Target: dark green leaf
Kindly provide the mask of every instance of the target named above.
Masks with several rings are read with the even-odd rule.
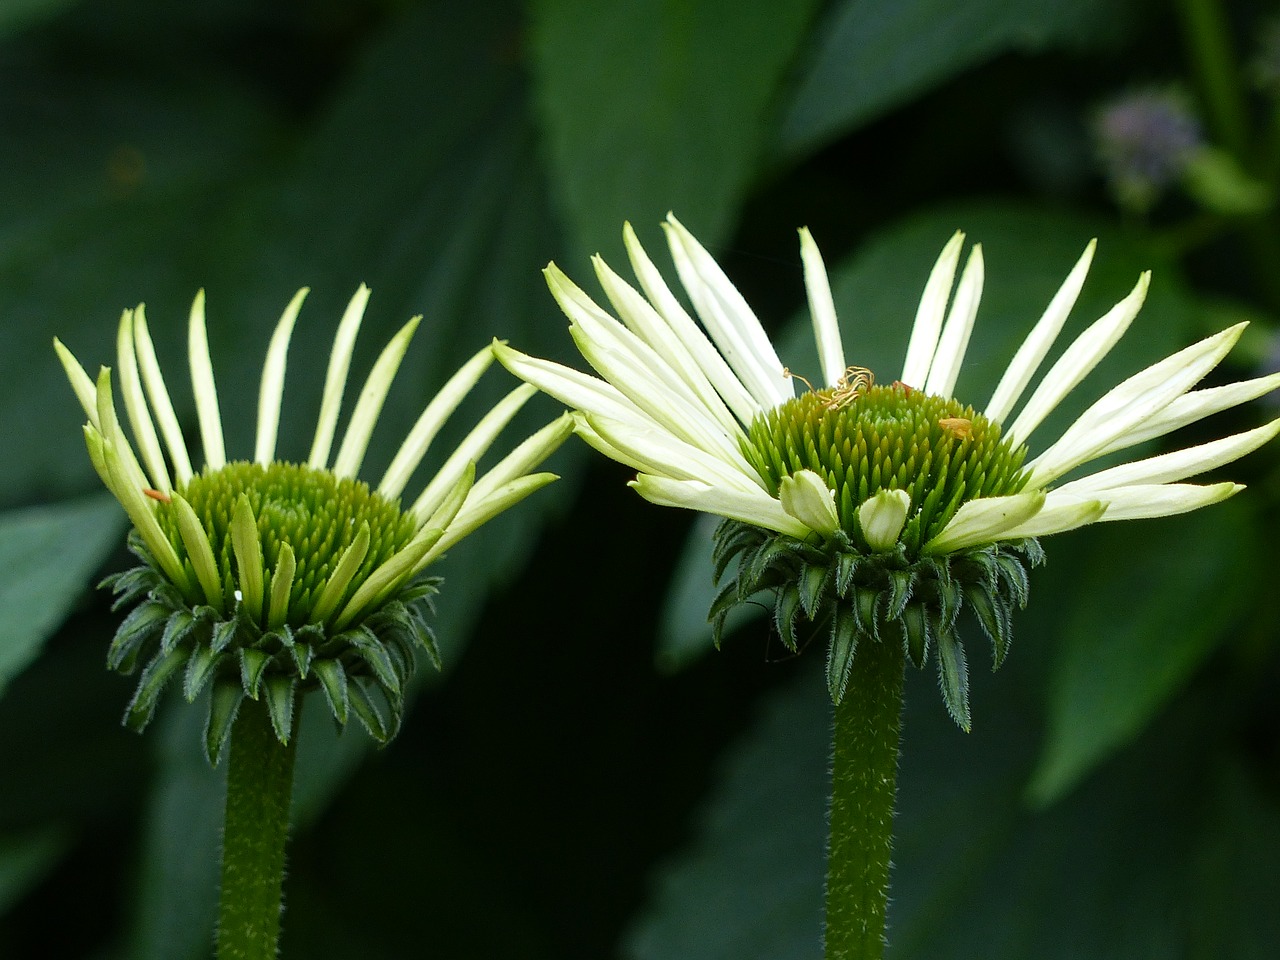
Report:
[[[1114,26],[1119,5],[1092,0],[1067,4],[1046,4],[1031,0],[973,0],[959,5],[941,0],[846,0],[832,8],[817,34],[818,44],[782,123],[778,146],[788,155],[808,152],[840,133],[860,125],[1006,50],[1075,45],[1083,37]]]
[[[52,506],[13,511],[0,515],[0,570],[5,571],[0,586],[0,696],[10,681],[38,655],[44,643],[87,590],[89,579],[119,540],[125,524],[123,512],[110,496],[99,496]]]
[[[1131,524],[1113,524],[1088,532],[1090,552],[1075,581],[1076,604],[1066,613],[1051,686],[1048,737],[1029,790],[1036,802],[1048,803],[1062,796],[1103,760],[1138,734],[1229,634],[1235,620],[1249,612],[1249,604],[1258,595],[1271,551],[1250,500],[1243,497],[1185,516]],[[1140,528],[1140,545],[1133,539]]]
[[[532,49],[537,98],[552,164],[551,181],[560,198],[578,251],[607,250],[606,260],[621,259],[620,227],[626,219],[635,224],[642,240],[654,236],[657,222],[671,210],[708,245],[723,238],[746,186],[755,175],[773,102],[816,4],[810,0],[781,4],[743,4],[727,0],[624,0],[603,5],[572,0],[536,0],[532,5]],[[585,271],[585,263],[578,260],[570,275]]]

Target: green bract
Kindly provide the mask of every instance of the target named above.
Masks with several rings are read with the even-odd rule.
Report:
[[[205,747],[212,763],[222,754],[243,697],[265,699],[277,739],[289,741],[298,694],[319,687],[340,726],[354,713],[377,740],[385,743],[398,728],[418,646],[439,666],[434,639],[424,617],[439,580],[424,572],[447,548],[555,477],[531,472],[568,436],[572,425],[567,415],[549,423],[477,479],[476,463],[534,391],[519,387],[492,409],[444,462],[413,504],[403,508],[400,496],[439,430],[493,361],[490,347],[474,355],[429,403],[375,489],[356,477],[387,392],[419,321],[412,319],[383,350],[361,391],[336,456],[330,457],[354,343],[369,292],[362,286],[349,305],[335,338],[311,452],[305,464],[274,460],[288,344],[305,289],[288,306],[268,347],[260,389],[257,437],[253,461],[227,461],[205,329],[203,292],[197,296],[190,315],[190,367],[206,466],[194,472],[140,307],[122,315],[117,346],[120,384],[139,459],[117,416],[107,367],[94,382],[60,342],[54,345],[89,419],[84,429],[92,464],[135,523],[128,543],[143,565],[108,578],[119,608],[131,607],[107,654],[110,668],[142,674],[124,721],[136,730],[147,726],[166,683],[180,674],[188,701],[209,691]]]
[[[968,605],[993,641],[997,666],[1009,647],[1011,613],[1027,601],[1026,567],[1042,560],[1037,538],[1097,522],[1171,515],[1217,503],[1242,489],[1231,481],[1199,485],[1182,481],[1241,457],[1277,435],[1280,420],[1217,440],[1089,473],[1092,462],[1263,395],[1280,385],[1280,375],[1193,389],[1226,355],[1244,328],[1238,324],[1140,371],[1103,394],[1060,436],[1037,448],[1032,439],[1047,417],[1115,345],[1138,315],[1150,279],[1144,274],[1127,297],[1077,335],[1029,390],[1060,334],[1086,277],[1095,247],[1090,243],[982,406],[953,396],[980,302],[984,272],[981,248],[974,246],[957,280],[964,235],[951,238],[927,279],[897,381],[876,385],[871,371],[848,365],[823,260],[808,230],[801,230],[801,254],[822,379],[802,394],[749,306],[703,246],[671,215],[664,225],[674,264],[697,321],[676,295],[627,225],[623,234],[638,290],[596,257],[595,272],[617,319],[550,264],[546,279],[594,376],[495,343],[497,358],[513,372],[576,410],[575,429],[593,448],[639,471],[631,485],[651,502],[721,515],[715,555],[717,579],[730,576],[710,611],[717,639],[729,608],[772,590],[777,631],[792,650],[826,629],[830,696],[842,699],[859,644],[894,642],[919,666],[934,647],[945,701],[956,721],[968,727],[967,670],[955,629],[961,607]]]

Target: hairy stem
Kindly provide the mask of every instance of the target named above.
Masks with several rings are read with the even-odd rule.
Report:
[[[297,736],[297,718],[295,714],[294,735],[286,746],[277,740],[264,702],[245,699],[232,729],[223,839],[222,873],[216,955],[221,960],[276,960],[282,905],[281,898]]]
[[[903,693],[905,661],[901,645],[861,638],[848,687],[841,702],[835,707],[826,900],[825,960],[877,960],[883,956]]]

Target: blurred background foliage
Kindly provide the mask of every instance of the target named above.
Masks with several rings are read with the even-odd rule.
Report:
[[[90,368],[110,360],[118,311],[144,299],[163,363],[179,364],[189,298],[204,286],[231,450],[248,450],[257,374],[271,325],[297,286],[312,286],[291,354],[283,454],[302,456],[333,326],[359,281],[374,288],[357,367],[412,313],[426,314],[369,455],[383,462],[446,374],[496,334],[533,353],[568,359],[572,347],[538,272],[553,257],[587,286],[592,251],[621,266],[620,224],[629,218],[660,262],[658,220],[671,209],[716,252],[775,335],[804,352],[803,287],[794,229],[807,223],[825,252],[851,358],[893,378],[928,265],[955,228],[984,244],[989,280],[959,395],[978,402],[1090,237],[1100,237],[1099,257],[1070,324],[1079,331],[1153,268],[1153,293],[1128,338],[1079,391],[1082,405],[1115,379],[1236,318],[1255,321],[1222,376],[1236,379],[1277,366],[1280,246],[1273,196],[1280,167],[1280,24],[1265,2],[945,0],[632,0],[211,2],[163,5],[135,0],[12,0],[0,5],[0,901],[0,957],[193,958],[210,954],[222,778],[199,755],[199,715],[173,698],[145,738],[118,725],[131,685],[103,669],[114,618],[92,582],[123,565],[123,517],[99,491],[81,444],[80,413],[49,348],[57,333]],[[402,735],[383,752],[307,713],[287,899],[285,956],[776,959],[818,957],[828,710],[816,656],[789,659],[758,617],[709,657],[707,525],[645,504],[625,487],[628,472],[571,444],[556,459],[564,480],[458,547],[446,561],[438,621],[447,668],[419,691]],[[1229,470],[1249,493],[1197,516],[1090,529],[1054,538],[1004,670],[975,679],[974,734],[958,733],[923,675],[910,677],[891,926],[895,958],[1269,958],[1280,937],[1280,655],[1273,602],[1280,453],[1273,445]],[[1215,436],[1265,420],[1261,403],[1203,427]],[[485,379],[471,417],[511,386],[499,370]],[[1124,113],[1153,95],[1167,113]],[[177,388],[180,417],[194,422],[189,394]]]

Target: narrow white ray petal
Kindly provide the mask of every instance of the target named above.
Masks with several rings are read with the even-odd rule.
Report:
[[[626,422],[640,421],[651,422],[651,418],[640,410],[634,403],[611,384],[570,367],[524,354],[502,343],[494,341],[493,350],[499,362],[515,376],[529,383],[570,408]]]
[[[950,397],[961,369],[981,298],[984,280],[984,265],[981,244],[973,247],[962,274],[926,380],[925,393]]]
[[[240,597],[245,610],[255,623],[260,622],[265,591],[266,577],[264,559],[256,519],[246,493],[241,493],[237,500],[229,528],[236,565],[236,579],[240,592]]]
[[[1029,483],[1042,486],[1093,458],[1103,449],[1124,449],[1130,432],[1188,390],[1217,365],[1237,341],[1246,324],[1239,324],[1186,348],[1129,378],[1100,398],[1048,449],[1028,465],[1030,476]]]
[[[1005,530],[997,539],[1006,540],[1045,536],[1069,531],[1098,521],[1102,518],[1107,506],[1106,500],[1080,498],[1054,489],[1046,494],[1044,507],[1028,520]]]
[[[642,338],[603,311],[563,274],[552,266],[545,271],[548,287],[566,315],[571,319],[571,329],[585,358],[591,361],[590,347],[604,348],[625,359],[629,369],[638,367],[644,378],[646,392],[661,397],[665,394],[676,394],[688,405],[712,412],[672,366]],[[625,392],[629,392],[602,369],[597,372]],[[632,396],[633,401],[643,407],[642,397]],[[584,335],[589,344],[585,348],[581,339]]]
[[[1162,484],[1174,482],[1211,470],[1242,457],[1266,443],[1280,433],[1280,418],[1263,426],[1210,442],[1120,465],[1063,485],[1058,490],[1079,496],[1090,495],[1107,496],[1112,489],[1142,484]]]
[[[425,521],[423,527],[415,536],[414,540],[430,538],[432,535],[424,531],[431,529],[446,530],[470,497],[474,488],[477,474],[476,463],[472,461],[467,463],[456,481],[446,493],[434,510]]]
[[[411,508],[411,512],[420,518],[428,518],[444,500],[469,463],[475,463],[492,444],[501,431],[520,409],[537,391],[531,384],[524,384],[511,392],[489,411],[448,458]]]
[[[689,349],[658,311],[638,292],[613,271],[600,257],[596,256],[593,260],[599,282],[622,321],[654,350],[681,378],[713,416],[720,421],[726,432],[732,433],[739,429],[739,423]],[[703,337],[705,347],[714,354],[714,350]]]
[[[116,441],[109,439],[91,425],[85,425],[85,434],[91,460],[107,487],[121,504],[149,550],[167,577],[185,594],[191,594],[192,585],[176,552],[161,528],[155,514],[155,502],[146,497],[130,475],[117,443],[123,439],[117,428],[114,432]]]
[[[781,507],[781,503],[762,490],[751,493],[717,487],[695,480],[679,480],[642,473],[629,483],[644,499],[661,506],[673,506],[731,518],[803,539],[813,532]]]
[[[762,408],[713,344],[684,309],[642,247],[629,223],[624,226],[624,240],[633,270],[647,297],[685,347],[736,417],[743,423],[750,423]]]
[[[377,607],[422,566],[421,561],[426,554],[445,532],[441,529],[425,531],[429,536],[417,538],[380,566],[362,583],[335,618],[333,628],[335,632],[342,631],[364,613]]]
[[[1078,297],[1091,263],[1098,242],[1094,239],[1090,241],[1085,250],[1049,304],[1041,318],[1018,350],[1002,377],[983,414],[991,421],[1002,423],[1008,416],[1055,341]]]
[[[508,509],[538,490],[559,479],[557,475],[549,473],[537,473],[518,478],[494,490],[482,501],[467,504],[452,523],[444,534],[424,555],[415,568],[421,570],[440,557],[451,547],[494,517]]]
[[[133,433],[138,443],[142,457],[150,476],[150,486],[161,492],[168,492],[172,487],[168,470],[153,423],[144,398],[135,349],[135,340],[133,330],[133,311],[125,310],[122,315],[118,329],[117,340],[118,365],[122,396]]]
[[[1150,272],[1141,275],[1137,284],[1130,294],[1084,331],[1067,349],[1044,377],[1016,419],[1005,433],[1006,440],[1015,445],[1025,443],[1034,431],[1070,391],[1084,379],[1121,338],[1141,308],[1150,282]]]
[[[362,283],[349,302],[340,322],[332,348],[323,391],[316,432],[307,465],[316,469],[326,469],[338,418],[355,341],[370,294],[369,288]]]
[[[1280,372],[1267,376],[1189,392],[1175,399],[1163,409],[1099,452],[1098,457],[1125,446],[1131,446],[1166,434],[1211,415],[1255,399],[1280,387]]]
[[[176,552],[161,528],[153,512],[151,503],[138,488],[128,483],[123,465],[113,444],[104,442],[104,460],[112,480],[112,488],[152,555],[163,570],[167,578],[185,594],[193,593],[193,586]]]
[[[779,489],[779,500],[785,512],[815,532],[828,537],[841,528],[835,505],[833,492],[815,471],[801,469],[792,475],[782,477]]]
[[[150,406],[157,420],[169,454],[169,460],[173,466],[175,483],[181,487],[190,479],[193,473],[181,428],[179,424],[157,360],[153,342],[149,334],[144,307],[140,304],[135,313],[133,324],[135,339],[136,354]]]
[[[708,386],[713,401],[708,404],[657,351],[636,334],[602,311],[556,269],[548,268],[546,275],[549,288],[571,322],[570,331],[583,356],[604,379],[615,386],[648,415],[668,425],[673,432],[706,449],[720,449],[723,456],[733,456],[742,437],[742,430]]]
[[[1181,484],[1157,484],[1129,486],[1107,492],[1108,507],[1102,521],[1156,518],[1190,512],[1222,501],[1245,489],[1244,485],[1228,482],[1207,485]]]
[[[934,358],[965,235],[958,230],[944,247],[927,280],[917,311],[901,377],[902,382],[921,390]]]
[[[128,478],[130,488],[141,496],[143,490],[150,487],[150,482],[143,471],[130,444],[123,431],[114,404],[109,367],[101,367],[96,388],[98,428],[106,443],[115,451],[124,475]]]
[[[820,252],[807,227],[799,230],[806,289],[824,384],[832,387],[841,379],[847,366],[838,321],[827,274]]]
[[[737,463],[728,463],[658,428],[632,423],[625,423],[598,416],[580,415],[579,419],[588,429],[579,428],[580,435],[595,447],[591,434],[598,436],[615,452],[622,454],[622,462],[642,472],[679,479],[699,479],[711,484],[750,492],[763,488],[761,481],[746,461],[740,457]]]
[[[255,448],[255,462],[265,465],[274,460],[286,368],[287,353],[294,325],[309,288],[300,288],[285,309],[272,335],[265,358],[259,393],[259,408]]]
[[[294,577],[296,572],[296,558],[290,545],[287,541],[280,544],[276,567],[271,580],[267,627],[271,630],[277,630],[287,621]]]
[[[75,394],[91,423],[97,426],[96,389],[92,380],[73,355],[56,336],[52,343]]]
[[[412,474],[416,470],[439,431],[492,363],[495,356],[491,346],[486,346],[471,357],[446,383],[422,412],[379,484],[377,492],[390,499],[399,497]]]
[[[1005,532],[1027,522],[1041,510],[1045,501],[1045,493],[1041,489],[1012,495],[977,499],[964,503],[943,530],[923,547],[922,552],[927,555],[939,555],[1003,539]]]
[[[180,536],[207,603],[220,613],[224,610],[224,598],[222,581],[208,535],[196,513],[187,500],[175,492],[171,498],[171,507],[175,513]]]
[[[721,425],[699,402],[692,394],[682,389],[672,389],[671,380],[658,378],[640,362],[636,362],[622,351],[615,351],[589,339],[576,325],[570,331],[583,356],[603,378],[617,388],[640,410],[672,434],[728,462],[740,460],[740,429],[732,436],[726,436]]]
[[[783,374],[784,367],[755,314],[712,257],[672,215],[668,214],[665,225],[671,254],[682,283],[706,329],[722,355],[757,402],[768,409],[794,397],[794,385]]]
[[[422,318],[418,315],[404,325],[381,352],[362,389],[332,469],[338,477],[355,477],[360,469],[372,431],[380,414],[388,392],[415,331]]]
[[[197,294],[191,307],[189,327],[189,359],[193,393],[196,404],[206,465],[210,469],[219,469],[226,464],[225,449],[217,395],[208,345],[205,318],[205,295],[202,288]]]
[[[310,620],[317,623],[323,621],[336,611],[337,607],[368,552],[371,542],[370,528],[367,521],[362,524],[355,538],[342,554],[321,591],[309,615]]]
[[[574,431],[574,415],[566,412],[527,438],[476,482],[474,496],[479,499],[489,496],[492,490],[512,481],[534,469],[546,460]]]

